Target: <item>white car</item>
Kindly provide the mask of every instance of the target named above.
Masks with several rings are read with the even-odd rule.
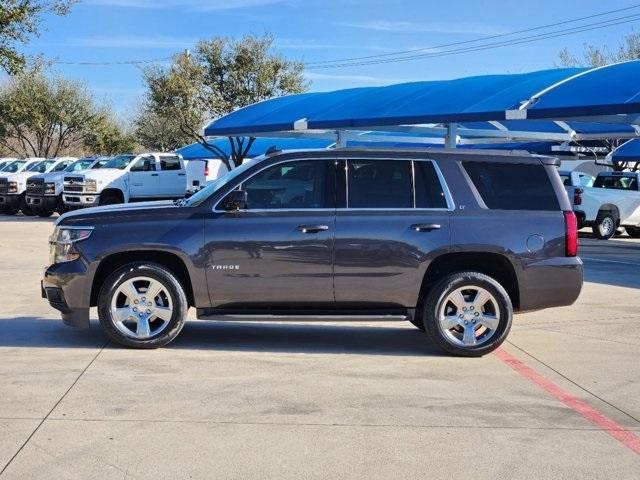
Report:
[[[81,159],[69,158],[68,161],[63,162],[58,165],[48,173],[29,177],[27,182],[26,199],[27,204],[38,216],[45,217],[50,217],[56,210],[60,213],[64,213],[64,205],[62,197],[63,191],[63,180],[65,175],[72,173],[80,173],[86,170],[99,168],[108,162],[111,157],[86,157]]]
[[[39,173],[47,173],[66,160],[60,159],[29,158],[23,161],[19,160],[11,164],[2,172],[3,176],[0,179],[0,205],[3,209],[3,213],[10,215],[14,215],[20,211],[26,215],[33,215],[33,213],[26,203],[25,197],[27,186],[27,179],[32,176]],[[4,176],[5,173],[9,173],[9,175]]]
[[[595,178],[583,172],[565,172],[561,171],[560,174],[581,226],[591,226],[595,235],[601,239],[607,239],[612,237],[619,226],[625,227],[629,236],[640,236],[640,172],[601,172]]]
[[[66,206],[73,207],[86,207],[139,201],[183,198],[191,191],[200,189],[205,183],[204,166],[200,163],[188,167],[180,155],[173,153],[146,153],[138,155],[126,154],[114,157],[98,170],[91,170],[80,174],[64,175],[63,199]]]

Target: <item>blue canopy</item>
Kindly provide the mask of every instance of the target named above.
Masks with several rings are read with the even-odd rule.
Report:
[[[626,142],[613,151],[609,156],[609,160],[614,163],[625,162],[640,162],[640,140],[631,140]]]
[[[296,138],[273,138],[264,137],[255,139],[247,155],[248,158],[253,158],[263,154],[270,148],[273,147],[284,150],[299,149],[308,149],[327,148],[335,143],[331,141],[322,139]],[[217,158],[214,153],[203,146],[199,143],[194,143],[176,150],[185,160]],[[231,150],[229,139],[223,136],[222,138],[210,139],[209,142],[222,150],[228,156],[230,156]]]
[[[458,135],[476,138],[502,136],[509,138],[508,132],[529,132],[512,138],[561,139],[603,137],[633,137],[636,131],[629,125],[640,119],[640,61],[631,61],[593,69],[563,68],[519,74],[478,76],[445,81],[414,82],[381,87],[354,88],[329,92],[292,95],[259,102],[217,119],[205,128],[205,135],[243,135],[247,136],[328,131],[366,131],[370,130],[409,131],[419,134],[420,127],[447,124],[459,124]]]

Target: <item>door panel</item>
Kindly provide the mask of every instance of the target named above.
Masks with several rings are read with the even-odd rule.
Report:
[[[156,160],[152,155],[139,158],[131,168],[129,173],[130,185],[130,196],[136,198],[142,198],[157,195],[159,184],[159,177],[156,168]]]
[[[337,303],[369,303],[373,307],[379,305],[414,307],[425,271],[431,259],[447,251],[450,243],[450,212],[420,210],[394,211],[338,210],[336,218],[335,259],[335,295]]]
[[[207,279],[213,307],[301,307],[313,305],[334,305],[332,264],[335,224],[334,181],[333,162],[325,160],[301,160],[284,162],[265,168],[239,186],[247,192],[248,204],[245,210],[227,212],[215,210],[205,224],[205,245],[207,260]]]
[[[173,197],[183,196],[186,191],[186,173],[177,155],[161,155],[159,158],[159,180],[158,184],[159,188],[159,193],[164,196]]]
[[[395,160],[365,160],[340,161],[344,174],[336,177],[345,187],[344,208],[338,208],[336,215],[334,286],[337,305],[351,303],[366,304],[371,307],[382,306],[415,307],[424,274],[430,260],[450,249],[450,207],[434,165],[427,161]]]

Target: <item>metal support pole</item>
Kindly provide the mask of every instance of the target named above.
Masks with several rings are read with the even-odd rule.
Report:
[[[445,147],[445,148],[450,149],[455,149],[457,145],[457,131],[458,125],[454,123],[446,124]]]
[[[336,133],[336,147],[339,148],[346,148],[347,144],[347,136],[345,131],[341,130],[337,130]]]

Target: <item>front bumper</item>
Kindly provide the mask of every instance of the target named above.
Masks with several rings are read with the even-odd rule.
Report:
[[[91,282],[85,265],[80,259],[75,261],[56,264],[51,265],[45,269],[43,278],[41,282],[41,291],[42,297],[47,299],[50,305],[61,312],[63,322],[70,326],[85,328],[89,326],[89,305]]]
[[[58,196],[50,195],[26,195],[26,201],[27,205],[33,209],[54,210],[58,207]]]
[[[579,257],[557,257],[535,262],[525,266],[519,279],[520,289],[520,311],[538,310],[546,308],[571,305],[576,301],[581,291],[583,283],[583,264]]]
[[[77,207],[88,207],[95,206],[99,205],[100,198],[100,194],[85,194],[63,193],[63,200],[66,205]]]
[[[20,201],[20,195],[14,194],[8,194],[4,195],[0,195],[0,207],[10,208],[11,209],[15,209],[19,207]]]

